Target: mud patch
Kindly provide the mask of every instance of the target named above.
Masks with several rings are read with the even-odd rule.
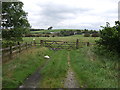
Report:
[[[32,74],[32,75],[27,78],[21,86],[19,86],[19,90],[21,88],[38,88],[38,85],[41,79],[41,75],[40,72],[48,62],[50,60],[47,60],[45,64],[44,64],[36,70],[36,72]]]

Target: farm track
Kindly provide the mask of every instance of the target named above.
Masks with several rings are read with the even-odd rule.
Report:
[[[66,78],[64,84],[64,88],[79,88],[79,86],[77,80],[75,78],[74,72],[72,71],[70,63],[70,56],[68,51],[68,70]]]
[[[40,71],[45,67],[43,66],[47,66],[46,65],[49,61],[48,59],[45,64],[44,64],[40,67],[31,75],[27,78],[21,86],[19,86],[19,89],[24,88],[32,88],[30,89],[40,88],[39,83],[42,78],[41,77]],[[79,88],[79,86],[77,80],[76,81],[75,76],[70,64],[70,56],[68,51],[68,58],[67,56],[68,64],[68,68],[67,75],[65,79],[64,86],[64,88]]]
[[[19,89],[24,88],[33,88],[34,89],[40,87],[38,85],[41,79],[41,76],[40,71],[45,67],[43,66],[47,66],[45,65],[50,61],[48,60],[47,59],[46,63],[39,67],[35,72],[36,73],[34,73],[30,76],[24,81],[23,85],[19,86]]]

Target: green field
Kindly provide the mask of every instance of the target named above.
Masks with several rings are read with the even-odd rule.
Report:
[[[100,56],[96,54],[92,51],[95,49],[91,46],[92,47],[86,47],[77,49],[65,50],[58,50],[54,51],[44,47],[39,46],[36,48],[32,48],[26,51],[24,51],[18,56],[16,58],[5,63],[3,63],[3,87],[6,88],[16,88],[23,84],[24,80],[29,76],[35,72],[37,68],[43,65],[46,61],[47,60],[43,57],[46,55],[49,55],[50,57],[49,61],[45,67],[40,71],[42,79],[39,82],[38,87],[45,88],[64,88],[64,82],[67,73],[68,67],[67,61],[68,53],[69,53],[71,65],[71,67],[75,73],[75,76],[79,84],[79,87],[96,88],[117,88],[118,86],[118,77],[119,73],[117,70],[118,63],[117,63],[116,59],[120,59],[116,57],[111,58],[104,56]],[[66,41],[76,41],[76,39],[78,39],[82,42],[88,42],[95,43],[95,40],[99,40],[99,37],[96,38],[92,37],[84,37],[81,35],[73,35],[75,36],[61,37],[27,37],[23,38],[23,42],[29,42],[33,41],[33,38],[35,38],[35,41],[38,42],[41,40],[47,40]]]
[[[78,38],[80,42],[88,42],[95,43],[95,40],[99,40],[99,37],[85,37],[82,35],[74,35],[72,36],[60,37],[25,37],[23,38],[23,42],[29,42],[33,41],[33,38],[34,38],[36,42],[40,42],[40,40],[50,40],[63,41],[68,41],[75,42]]]

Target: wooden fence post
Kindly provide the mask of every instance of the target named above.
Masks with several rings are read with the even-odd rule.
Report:
[[[19,54],[21,51],[21,47],[20,42],[18,42],[19,48]]]
[[[12,54],[12,46],[10,46],[10,54]]]
[[[31,42],[31,47],[33,43],[34,42]]]
[[[43,40],[40,40],[40,46],[43,46]]]
[[[91,45],[89,44],[91,43],[87,42],[87,46]]]
[[[36,43],[34,39],[34,46],[36,46]]]
[[[76,42],[76,49],[80,48],[79,47],[79,39],[77,39]]]
[[[26,43],[26,50],[27,48],[27,41]]]

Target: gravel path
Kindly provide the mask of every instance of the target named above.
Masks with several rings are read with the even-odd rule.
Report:
[[[72,71],[70,63],[70,57],[68,52],[68,68],[69,66],[66,78],[64,84],[64,88],[79,88],[79,86],[75,78],[74,72]]]

